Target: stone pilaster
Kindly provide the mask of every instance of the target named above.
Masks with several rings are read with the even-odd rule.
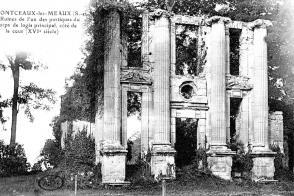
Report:
[[[208,57],[209,56],[211,80],[210,117],[211,130],[210,139],[211,137],[210,145],[210,149],[208,153],[208,165],[213,174],[218,176],[224,179],[231,180],[232,153],[227,147],[226,142],[227,138],[226,123],[226,88],[225,84],[226,64],[227,60],[226,57],[227,51],[226,53],[227,46],[225,34],[225,24],[230,21],[230,19],[216,16],[211,18],[207,21],[209,26],[211,24],[210,40],[208,52],[209,52]]]
[[[105,38],[104,42],[105,46],[104,51],[104,120],[103,135],[102,158],[102,183],[120,183],[124,182],[125,178],[125,159],[127,151],[122,147],[121,142],[121,96],[120,75],[121,55],[120,51],[121,47],[120,18],[120,14],[115,10],[111,10],[106,17],[105,32]]]
[[[253,82],[254,76],[254,47],[253,42],[254,34],[252,29],[248,29],[247,33],[248,43],[248,58],[247,56],[248,64],[248,71],[249,83],[254,84]],[[249,124],[248,135],[249,133],[248,140],[248,148],[251,149],[252,149],[253,139],[254,129],[253,120],[254,122],[253,114],[252,110],[253,110],[254,99],[253,98],[253,90],[251,90],[247,95],[249,99],[249,103],[248,107],[249,113],[248,121],[249,119]]]
[[[249,113],[250,97],[247,95],[246,94],[243,98],[242,103],[241,101],[240,112],[241,121],[240,125],[239,138],[242,142],[244,145],[245,150],[246,152],[248,151],[249,135]]]
[[[276,112],[271,112],[269,116],[269,136],[270,144],[272,144],[279,147],[282,154],[283,152],[284,154],[283,140],[284,136],[283,135],[283,112],[279,111],[274,111]]]
[[[240,122],[239,139],[243,142],[246,153],[248,151],[249,135],[249,129],[250,131],[249,123],[250,125],[249,107],[251,102],[251,98],[249,95],[250,92],[247,92],[245,96],[243,98],[240,107],[240,118],[241,116]],[[250,71],[248,62],[249,58],[249,45],[251,44],[249,38],[249,29],[243,25],[240,37],[240,67],[239,65],[240,71],[240,75],[243,76],[249,77],[249,71]],[[243,91],[243,95],[245,94]]]
[[[151,161],[152,173],[156,178],[160,173],[164,175],[166,174],[169,165],[174,165],[174,155],[175,151],[172,149],[170,139],[171,124],[170,119],[170,75],[171,53],[170,26],[170,20],[169,15],[166,11],[158,10],[153,14],[155,22],[154,33],[152,36],[154,44],[154,68],[153,72],[154,86],[154,108],[153,112],[154,122],[154,140],[152,148],[152,154]]]
[[[127,111],[128,113],[127,102],[128,97],[127,94],[129,89],[127,85],[122,84],[122,94],[121,92],[122,100],[122,118],[121,122],[122,128],[122,146],[125,148],[127,148],[127,139],[128,141],[127,134],[127,126],[128,128],[127,121]]]
[[[96,157],[95,162],[96,164],[101,163],[101,157],[100,155],[101,145],[103,137],[103,125],[104,127],[103,120],[103,115],[100,115],[99,112],[97,112],[95,118],[95,132],[94,136],[95,140],[95,151]]]
[[[226,75],[230,75],[230,37],[229,28],[225,28],[225,34],[226,50],[225,49],[226,53],[225,56],[226,60],[225,64],[226,68]],[[226,100],[225,104],[226,110],[226,138],[227,142],[230,142],[230,108],[230,98],[227,92],[226,93]]]
[[[141,120],[141,127],[142,125],[141,132],[141,149],[142,157],[145,157],[146,153],[147,155],[149,144],[149,137],[150,125],[149,127],[150,119],[149,121],[150,114],[150,110],[152,99],[151,94],[150,87],[145,87],[142,94],[142,100],[141,107],[142,105]]]
[[[249,24],[249,28],[253,30],[254,34],[253,47],[254,45],[254,65],[253,82],[254,86],[253,93],[253,99],[254,99],[252,108],[253,118],[254,119],[253,124],[254,131],[253,132],[253,147],[252,151],[253,161],[254,165],[252,170],[253,174],[253,180],[263,179],[264,178],[269,179],[273,179],[274,173],[274,153],[269,148],[268,134],[269,130],[268,123],[268,79],[267,56],[267,44],[265,40],[267,33],[267,26],[271,25],[270,21],[261,20],[259,19]]]

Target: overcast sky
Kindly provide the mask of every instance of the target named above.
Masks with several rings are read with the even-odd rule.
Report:
[[[56,97],[58,101],[50,112],[46,111],[33,112],[35,120],[33,124],[23,115],[23,111],[19,111],[17,127],[17,135],[16,139],[18,143],[23,144],[29,161],[31,163],[36,161],[41,149],[48,138],[53,138],[51,127],[49,125],[54,116],[58,115],[60,107],[60,97],[64,92],[65,78],[73,74],[75,67],[82,57],[81,50],[82,44],[84,43],[85,37],[83,25],[83,21],[81,21],[75,30],[60,31],[59,35],[34,36],[5,34],[0,26],[0,59],[5,60],[4,54],[12,54],[17,50],[21,50],[30,52],[32,56],[48,67],[47,71],[29,72],[23,71],[20,75],[22,84],[26,84],[33,81],[41,87],[54,89],[57,93]],[[1,6],[0,10],[39,10],[43,11],[54,10],[66,10],[79,11],[83,12],[88,6],[88,0],[15,0],[5,1],[1,0]],[[12,96],[13,81],[10,70],[5,71],[7,72],[0,71],[0,93],[4,99]],[[4,139],[7,144],[10,139],[10,122],[8,121],[2,128],[0,124],[0,139]],[[11,118],[11,109],[5,111],[5,116]],[[6,131],[1,130],[6,128]]]

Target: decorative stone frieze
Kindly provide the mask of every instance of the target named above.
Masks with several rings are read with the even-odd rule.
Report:
[[[248,91],[252,89],[253,87],[253,85],[249,83],[249,78],[244,76],[239,76],[227,75],[226,78],[226,88],[227,90],[232,89],[238,89]]]
[[[137,70],[126,70],[122,72],[121,77],[121,82],[139,83],[146,83],[150,84],[152,83],[151,78],[149,74],[143,71]]]
[[[201,17],[189,16],[178,15],[174,15],[172,18],[172,22],[174,23],[181,24],[196,25],[201,25],[203,20],[205,20]]]
[[[227,26],[229,28],[241,29],[248,24],[244,23],[246,22],[238,21],[230,21]]]
[[[159,18],[164,17],[170,18],[173,14],[172,13],[162,9],[155,9],[154,11],[149,13],[149,18],[150,20],[154,20]]]
[[[226,24],[232,21],[230,20],[232,19],[225,17],[217,16],[213,16],[213,17],[206,19],[205,22],[206,25],[210,26],[215,23],[219,23],[218,22]]]

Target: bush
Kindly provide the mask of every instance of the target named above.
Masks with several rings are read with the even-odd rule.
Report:
[[[144,186],[144,187],[152,185],[156,183],[155,179],[154,181],[154,176],[151,175],[151,171],[150,160],[149,161],[147,156],[146,160],[140,159],[142,158],[137,159],[135,164],[133,165],[127,165],[126,168],[127,180],[131,181],[133,187],[134,186]],[[149,153],[146,155],[148,156],[151,154]]]
[[[57,167],[60,163],[62,159],[63,153],[63,152],[59,143],[56,139],[47,139],[41,153],[42,159],[40,160],[40,164],[45,166],[49,165],[53,167],[53,168]]]
[[[230,144],[228,144],[228,145],[231,150],[236,152],[236,154],[234,154],[232,158],[233,158],[232,171],[243,173],[250,173],[252,168],[253,168],[253,162],[249,152],[245,152],[244,148],[244,144],[239,140],[238,139],[236,135],[235,137],[233,137]]]
[[[274,162],[275,169],[274,178],[281,181],[294,181],[294,175],[292,171],[289,171],[289,168],[285,167],[284,161],[285,157],[286,156],[282,153],[281,152],[280,147],[277,145],[270,145],[270,148],[272,151],[277,153],[275,157]]]
[[[83,131],[79,132],[72,137],[70,133],[65,140],[65,148],[63,151],[63,155],[61,163],[59,164],[59,168],[62,172],[66,180],[65,184],[71,188],[74,184],[74,176],[77,175],[78,177],[78,184],[79,188],[87,188],[95,186],[99,184],[101,177],[101,165],[99,164],[95,166],[95,142],[91,135],[90,137],[84,129]]]
[[[43,161],[41,160],[37,161],[39,162],[34,163],[33,167],[31,169],[30,173],[33,174],[39,173],[42,172],[42,167]]]
[[[30,167],[29,163],[27,163],[27,159],[23,148],[22,145],[17,144],[11,145],[5,145],[3,141],[0,141],[0,176],[3,177],[15,176],[22,175],[26,174],[28,170]]]

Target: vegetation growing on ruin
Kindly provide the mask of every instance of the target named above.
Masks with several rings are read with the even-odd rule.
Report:
[[[204,14],[208,17],[216,15],[229,17],[233,20],[239,20],[248,22],[259,18],[272,20],[274,25],[270,28],[267,40],[268,44],[269,92],[269,101],[271,111],[280,110],[284,112],[284,134],[289,146],[290,162],[290,168],[293,168],[293,144],[294,139],[293,102],[294,92],[292,88],[294,80],[291,64],[294,59],[293,45],[294,37],[291,33],[293,26],[291,22],[293,15],[289,9],[290,0],[283,0],[278,2],[274,0],[245,0],[241,1],[237,0],[230,1],[222,0],[185,0],[183,1],[176,1],[172,10],[176,14],[196,15],[199,16]],[[150,0],[146,3],[142,3],[135,6],[125,2],[104,1],[97,3],[92,3],[88,19],[88,28],[87,32],[90,37],[89,41],[85,44],[84,51],[85,57],[83,61],[79,64],[76,72],[71,78],[74,84],[66,87],[66,93],[63,98],[60,117],[63,120],[79,119],[94,122],[96,112],[101,112],[101,106],[103,102],[103,67],[104,45],[103,41],[104,23],[104,16],[107,11],[113,9],[118,9],[123,16],[122,27],[123,35],[129,35],[128,59],[132,59],[129,55],[139,56],[140,38],[141,17],[142,10],[146,9],[151,11],[157,8],[167,9],[164,0]],[[140,60],[132,58],[137,62]],[[138,63],[133,64],[138,66]]]

